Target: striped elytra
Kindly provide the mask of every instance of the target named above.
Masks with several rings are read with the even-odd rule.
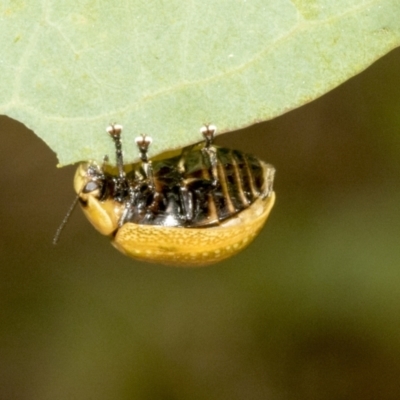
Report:
[[[202,129],[206,142],[184,148],[172,156],[159,156],[152,160],[147,157],[151,139],[145,135],[136,140],[142,161],[127,165],[123,164],[121,141],[121,126],[113,125],[107,129],[116,145],[117,168],[105,163],[101,166],[93,162],[84,163],[79,166],[75,178],[74,185],[84,212],[92,224],[102,233],[111,237],[115,247],[126,255],[146,261],[178,266],[201,266],[217,262],[238,252],[253,239],[262,227],[273,205],[275,197],[272,188],[275,170],[272,166],[251,155],[235,150],[212,145],[215,127],[211,126]]]

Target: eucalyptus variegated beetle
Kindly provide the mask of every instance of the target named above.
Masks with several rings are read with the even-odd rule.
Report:
[[[262,228],[274,204],[275,196],[272,188],[275,170],[272,166],[251,155],[213,145],[213,140],[216,128],[210,124],[200,129],[206,142],[184,148],[171,155],[148,159],[148,153],[151,137],[143,135],[136,139],[140,155],[140,162],[124,165],[121,138],[122,126],[114,124],[106,128],[116,147],[116,167],[111,166],[106,159],[101,166],[94,162],[83,163],[78,167],[74,181],[74,187],[85,215],[99,232],[112,238],[113,245],[124,254],[139,260],[177,266],[202,266],[218,262],[237,253],[250,243]]]

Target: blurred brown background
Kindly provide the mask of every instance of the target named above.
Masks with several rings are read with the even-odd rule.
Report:
[[[400,55],[399,48],[380,60],[363,73],[316,101],[273,120],[218,138],[218,143],[253,153],[276,166],[277,203],[264,230],[251,246],[235,258],[209,268],[189,270],[142,264],[123,256],[92,228],[79,210],[74,213],[57,246],[52,247],[52,237],[74,197],[72,182],[75,167],[56,169],[57,158],[41,140],[19,123],[4,117],[0,118],[1,149],[0,244],[0,399],[123,399],[206,400],[396,399],[400,398]]]

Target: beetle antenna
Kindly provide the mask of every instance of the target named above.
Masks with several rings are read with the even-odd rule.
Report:
[[[109,133],[113,140],[115,145],[116,151],[116,161],[118,169],[118,174],[120,179],[125,179],[123,156],[122,148],[121,135],[123,127],[120,125],[114,123],[107,127],[107,132]]]
[[[53,238],[53,245],[55,245],[57,244],[61,233],[68,221],[71,215],[75,208],[80,196],[80,194],[78,194],[75,198],[67,212],[57,230]]]

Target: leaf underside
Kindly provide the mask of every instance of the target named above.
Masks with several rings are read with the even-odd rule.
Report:
[[[138,154],[133,138],[144,132],[153,138],[151,155],[202,140],[199,130],[202,124],[211,122],[217,125],[220,133],[238,129],[279,115],[313,100],[363,70],[376,60],[400,44],[400,0],[217,0],[210,2],[199,0],[184,2],[176,0],[143,2],[138,0],[121,0],[117,2],[95,2],[91,0],[70,3],[59,0],[45,0],[38,2],[7,0],[0,4],[0,43],[2,50],[0,61],[0,113],[25,123],[57,153],[61,166],[88,159],[101,161],[105,154],[114,154],[113,145],[104,128],[112,121],[123,125],[125,162],[136,160]]]

